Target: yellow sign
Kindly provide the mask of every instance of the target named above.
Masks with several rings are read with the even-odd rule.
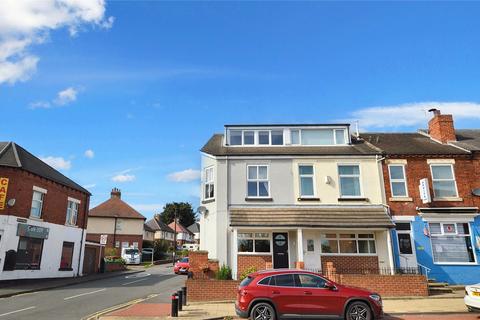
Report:
[[[0,210],[2,210],[5,208],[5,204],[7,196],[7,192],[9,179],[0,177]]]

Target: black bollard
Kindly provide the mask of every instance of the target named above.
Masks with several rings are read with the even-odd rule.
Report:
[[[182,311],[183,303],[183,294],[182,290],[180,290],[177,292],[178,300],[178,311]]]
[[[184,306],[188,305],[187,304],[187,287],[182,287],[183,299],[182,301]]]
[[[177,293],[173,293],[171,297],[171,317],[178,317],[178,298]]]

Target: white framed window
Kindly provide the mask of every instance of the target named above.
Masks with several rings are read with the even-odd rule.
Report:
[[[434,198],[443,198],[458,197],[457,187],[455,177],[453,166],[452,164],[430,164],[433,186]]]
[[[347,139],[346,134],[346,130],[344,129],[335,129],[334,132],[334,140],[335,138],[334,144],[337,145],[342,145],[346,144]]]
[[[252,198],[267,198],[270,194],[268,174],[268,165],[247,165],[247,197]]]
[[[291,139],[290,137],[291,143],[293,145],[300,145],[300,130],[298,129],[291,129],[290,134]]]
[[[362,193],[361,192],[360,173],[360,169],[358,164],[342,164],[338,165],[338,169],[340,186],[340,196],[345,198],[354,197],[361,197]]]
[[[284,144],[283,135],[283,130],[272,130],[271,133],[271,145],[282,145]]]
[[[247,130],[243,131],[243,144],[246,145],[254,145],[255,143],[255,131],[250,130]]]
[[[475,260],[474,248],[472,243],[469,223],[443,222],[430,222],[429,224],[430,236],[432,248],[432,254],[434,263],[443,264],[470,264],[475,263],[476,259]]]
[[[261,145],[270,145],[270,132],[269,130],[265,130],[263,131],[258,131],[258,144]]]
[[[128,248],[129,246],[129,242],[127,241],[122,241],[121,246],[122,244],[122,248]]]
[[[408,197],[408,191],[407,186],[405,166],[402,164],[392,164],[388,166],[389,172],[391,192],[393,197]]]
[[[304,197],[306,198],[315,196],[315,188],[314,169],[314,165],[302,164],[298,166],[299,174],[299,179],[300,197]]]
[[[66,223],[68,225],[72,225],[72,226],[76,225],[78,217],[79,206],[81,201],[70,197],[69,196],[67,204]]]
[[[271,237],[270,233],[262,232],[248,232],[246,233],[238,233],[237,238],[237,248],[239,253],[271,253]]]
[[[229,144],[232,145],[242,145],[242,131],[240,130],[229,130]]]
[[[32,200],[30,216],[36,218],[41,218],[45,195],[48,192],[45,189],[33,186],[33,191]]]
[[[209,168],[205,168],[204,175],[204,200],[209,200],[214,198],[214,167],[207,167]]]
[[[373,233],[331,233],[329,234],[321,234],[321,250],[322,254],[343,255],[353,255],[357,254],[364,255],[376,255],[376,248],[375,237]]]

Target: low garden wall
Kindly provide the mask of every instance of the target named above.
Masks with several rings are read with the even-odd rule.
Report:
[[[121,271],[126,270],[126,268],[124,264],[122,263],[105,263],[105,272]]]
[[[220,301],[235,300],[237,293],[237,288],[240,282],[240,281],[231,280],[197,279],[189,279],[186,281],[187,291],[187,301],[195,302],[212,301]]]
[[[422,275],[415,275],[411,274],[401,275],[378,275],[372,274],[368,275],[340,274],[337,278],[340,284],[368,289],[369,291],[373,291],[383,296],[387,296],[391,297],[396,296],[428,296],[428,283],[426,277]]]

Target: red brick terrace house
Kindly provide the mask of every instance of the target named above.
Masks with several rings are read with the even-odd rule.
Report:
[[[120,248],[127,247],[137,247],[141,252],[143,238],[145,217],[121,199],[121,191],[115,187],[111,193],[111,198],[90,210],[88,214],[89,220],[87,230],[87,240],[99,243],[101,235],[107,235],[107,241],[106,248],[117,248],[117,254],[120,254]]]
[[[68,277],[82,275],[83,257],[90,193],[84,188],[48,165],[14,142],[0,142],[0,280],[9,280],[31,278],[45,278]]]

